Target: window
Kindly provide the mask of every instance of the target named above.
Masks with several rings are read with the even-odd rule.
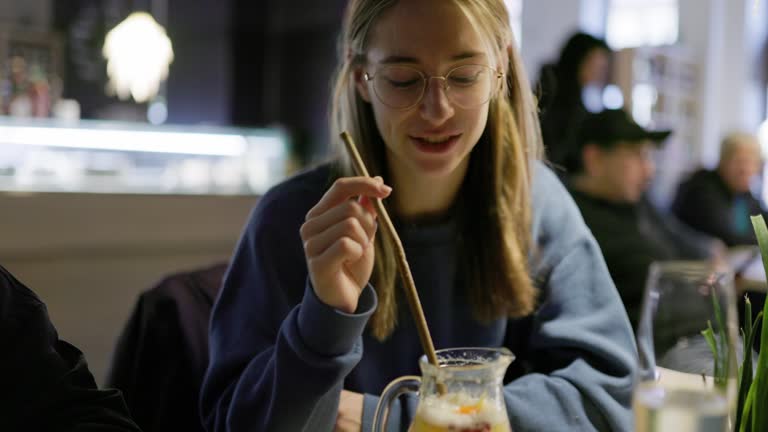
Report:
[[[515,41],[519,49],[522,43],[521,39],[522,35],[521,33],[523,0],[504,0],[507,9],[510,17],[510,23],[514,36]]]
[[[606,39],[610,46],[615,50],[631,47],[664,45],[676,43],[678,36],[678,0],[610,0],[607,21]]]

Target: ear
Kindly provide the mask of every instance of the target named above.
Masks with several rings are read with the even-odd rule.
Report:
[[[365,72],[362,66],[353,66],[352,77],[354,80],[357,91],[361,98],[368,103],[371,103],[371,98],[369,86],[368,82],[364,76]]]
[[[591,143],[586,143],[582,149],[581,153],[583,170],[585,174],[592,176],[598,175],[600,172],[603,165],[603,150],[595,144]]]

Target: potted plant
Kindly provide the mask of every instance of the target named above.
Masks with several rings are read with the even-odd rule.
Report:
[[[740,331],[743,342],[743,352],[742,363],[739,367],[738,376],[738,394],[734,427],[734,432],[761,432],[768,431],[768,347],[768,319],[764,319],[768,314],[768,302],[765,303],[764,310],[759,313],[753,323],[751,305],[748,297],[745,298],[745,327]],[[726,332],[714,332],[710,322],[708,328],[702,331],[714,356],[714,376],[716,385],[721,384],[726,378],[726,359],[724,343],[729,343],[716,335]],[[763,263],[768,275],[768,228],[762,215],[750,217],[757,239]],[[752,349],[758,328],[762,323],[761,346],[756,367],[753,367]],[[721,331],[723,324],[722,317],[719,306],[715,299],[714,304],[716,325]]]

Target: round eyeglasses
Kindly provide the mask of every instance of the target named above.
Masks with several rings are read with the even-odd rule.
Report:
[[[464,109],[474,108],[484,104],[490,100],[495,90],[498,89],[504,74],[488,66],[482,65],[463,65],[452,69],[443,76],[427,76],[417,69],[411,67],[398,65],[384,65],[377,70],[373,76],[365,72],[364,77],[366,81],[372,82],[375,94],[384,105],[396,109],[406,109],[415,106],[422,100],[430,80],[435,79],[442,81],[442,86],[449,100],[455,105]]]

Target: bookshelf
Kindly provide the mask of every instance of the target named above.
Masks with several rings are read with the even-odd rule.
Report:
[[[658,207],[666,208],[674,197],[679,182],[696,167],[700,152],[702,122],[701,69],[699,58],[692,51],[677,45],[629,48],[618,51],[615,56],[614,71],[614,80],[621,90],[626,107],[640,124],[650,129],[672,129],[674,133],[656,154],[656,177],[650,191],[650,197]]]

